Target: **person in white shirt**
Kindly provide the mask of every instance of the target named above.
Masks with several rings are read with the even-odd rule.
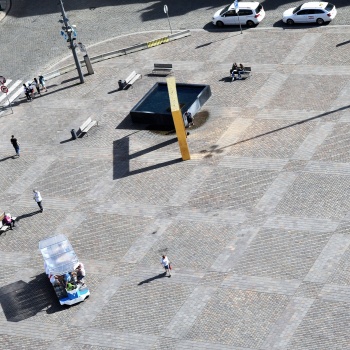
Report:
[[[161,259],[161,263],[163,266],[165,270],[165,275],[169,277],[171,277],[170,266],[170,262],[167,256],[165,255],[163,255]]]
[[[40,192],[38,190],[34,189],[33,192],[34,192],[34,196],[33,198],[37,203],[39,207],[41,212],[43,212],[42,202],[42,198]]]

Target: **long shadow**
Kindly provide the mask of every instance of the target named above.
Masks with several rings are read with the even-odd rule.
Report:
[[[199,45],[196,47],[194,48],[197,49],[202,48],[210,45],[217,42],[229,39],[236,36],[238,36],[242,33],[239,33],[232,35],[225,38],[220,39],[206,43]]]
[[[166,272],[160,274],[145,280],[140,282],[140,283],[137,284],[140,285],[141,285],[154,281],[154,280],[166,277]]]
[[[16,221],[19,221],[26,218],[31,217],[39,213],[42,213],[40,212],[42,211],[39,210],[29,213],[21,215],[17,217]]]
[[[256,139],[275,133],[286,129],[306,123],[326,116],[337,112],[345,110],[349,108],[350,108],[350,105],[349,105],[337,109],[332,111],[326,112],[316,116],[305,119],[301,121],[290,124],[283,127],[272,130],[240,141],[221,147],[215,151],[220,150],[234,146],[240,144]]]
[[[130,160],[134,159],[141,156],[172,144],[177,142],[177,138],[170,139],[159,144],[155,145],[133,154],[129,154],[130,150],[129,144],[130,140],[129,135],[113,142],[113,179],[117,179],[137,174],[178,163],[183,160],[180,158],[156,164],[143,168],[130,171]]]
[[[1,159],[0,158],[0,162],[1,162],[5,161],[9,159],[13,159],[16,157],[14,156],[7,156],[9,157],[5,157]]]
[[[19,322],[34,316],[40,312],[52,313],[68,309],[60,305],[57,297],[52,286],[45,273],[41,273],[28,283],[21,280],[10,284],[0,288],[0,302],[7,321],[12,322]]]
[[[339,43],[335,46],[338,47],[348,44],[350,44],[350,40],[340,43]]]

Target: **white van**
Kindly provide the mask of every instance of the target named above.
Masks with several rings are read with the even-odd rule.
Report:
[[[265,12],[262,5],[258,2],[238,2],[238,13],[236,13],[234,4],[229,5],[217,11],[214,15],[212,19],[212,23],[218,27],[222,27],[225,25],[246,25],[250,27],[256,25],[262,21],[265,16]]]

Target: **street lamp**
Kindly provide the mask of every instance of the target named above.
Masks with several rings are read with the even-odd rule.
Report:
[[[77,56],[76,49],[74,42],[76,34],[74,27],[71,26],[65,12],[62,0],[59,3],[61,10],[64,26],[62,28],[67,36],[68,37],[67,41],[69,42],[69,47],[72,51],[74,59],[81,83],[84,83],[84,78],[82,73],[81,66],[79,60]],[[65,35],[62,36],[66,37]]]

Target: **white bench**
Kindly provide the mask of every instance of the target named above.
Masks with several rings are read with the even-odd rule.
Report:
[[[140,78],[142,78],[142,75],[137,73],[135,72],[137,71],[133,71],[125,80],[125,84],[123,88],[124,89],[129,86],[132,86],[136,81],[137,80]]]
[[[98,125],[98,123],[95,119],[95,121],[93,121],[90,116],[80,127],[78,130],[77,135],[78,137],[83,134],[87,134],[88,132],[93,126]]]
[[[153,68],[152,74],[158,74],[167,75],[171,73],[172,71],[172,64],[168,64],[160,63],[162,64],[156,63],[154,65],[154,70]]]
[[[9,225],[5,225],[4,226],[3,221],[5,214],[4,212],[1,216],[0,214],[0,235],[2,232],[6,232],[9,228],[10,230],[10,226]],[[16,221],[17,217],[12,217],[13,220]]]

